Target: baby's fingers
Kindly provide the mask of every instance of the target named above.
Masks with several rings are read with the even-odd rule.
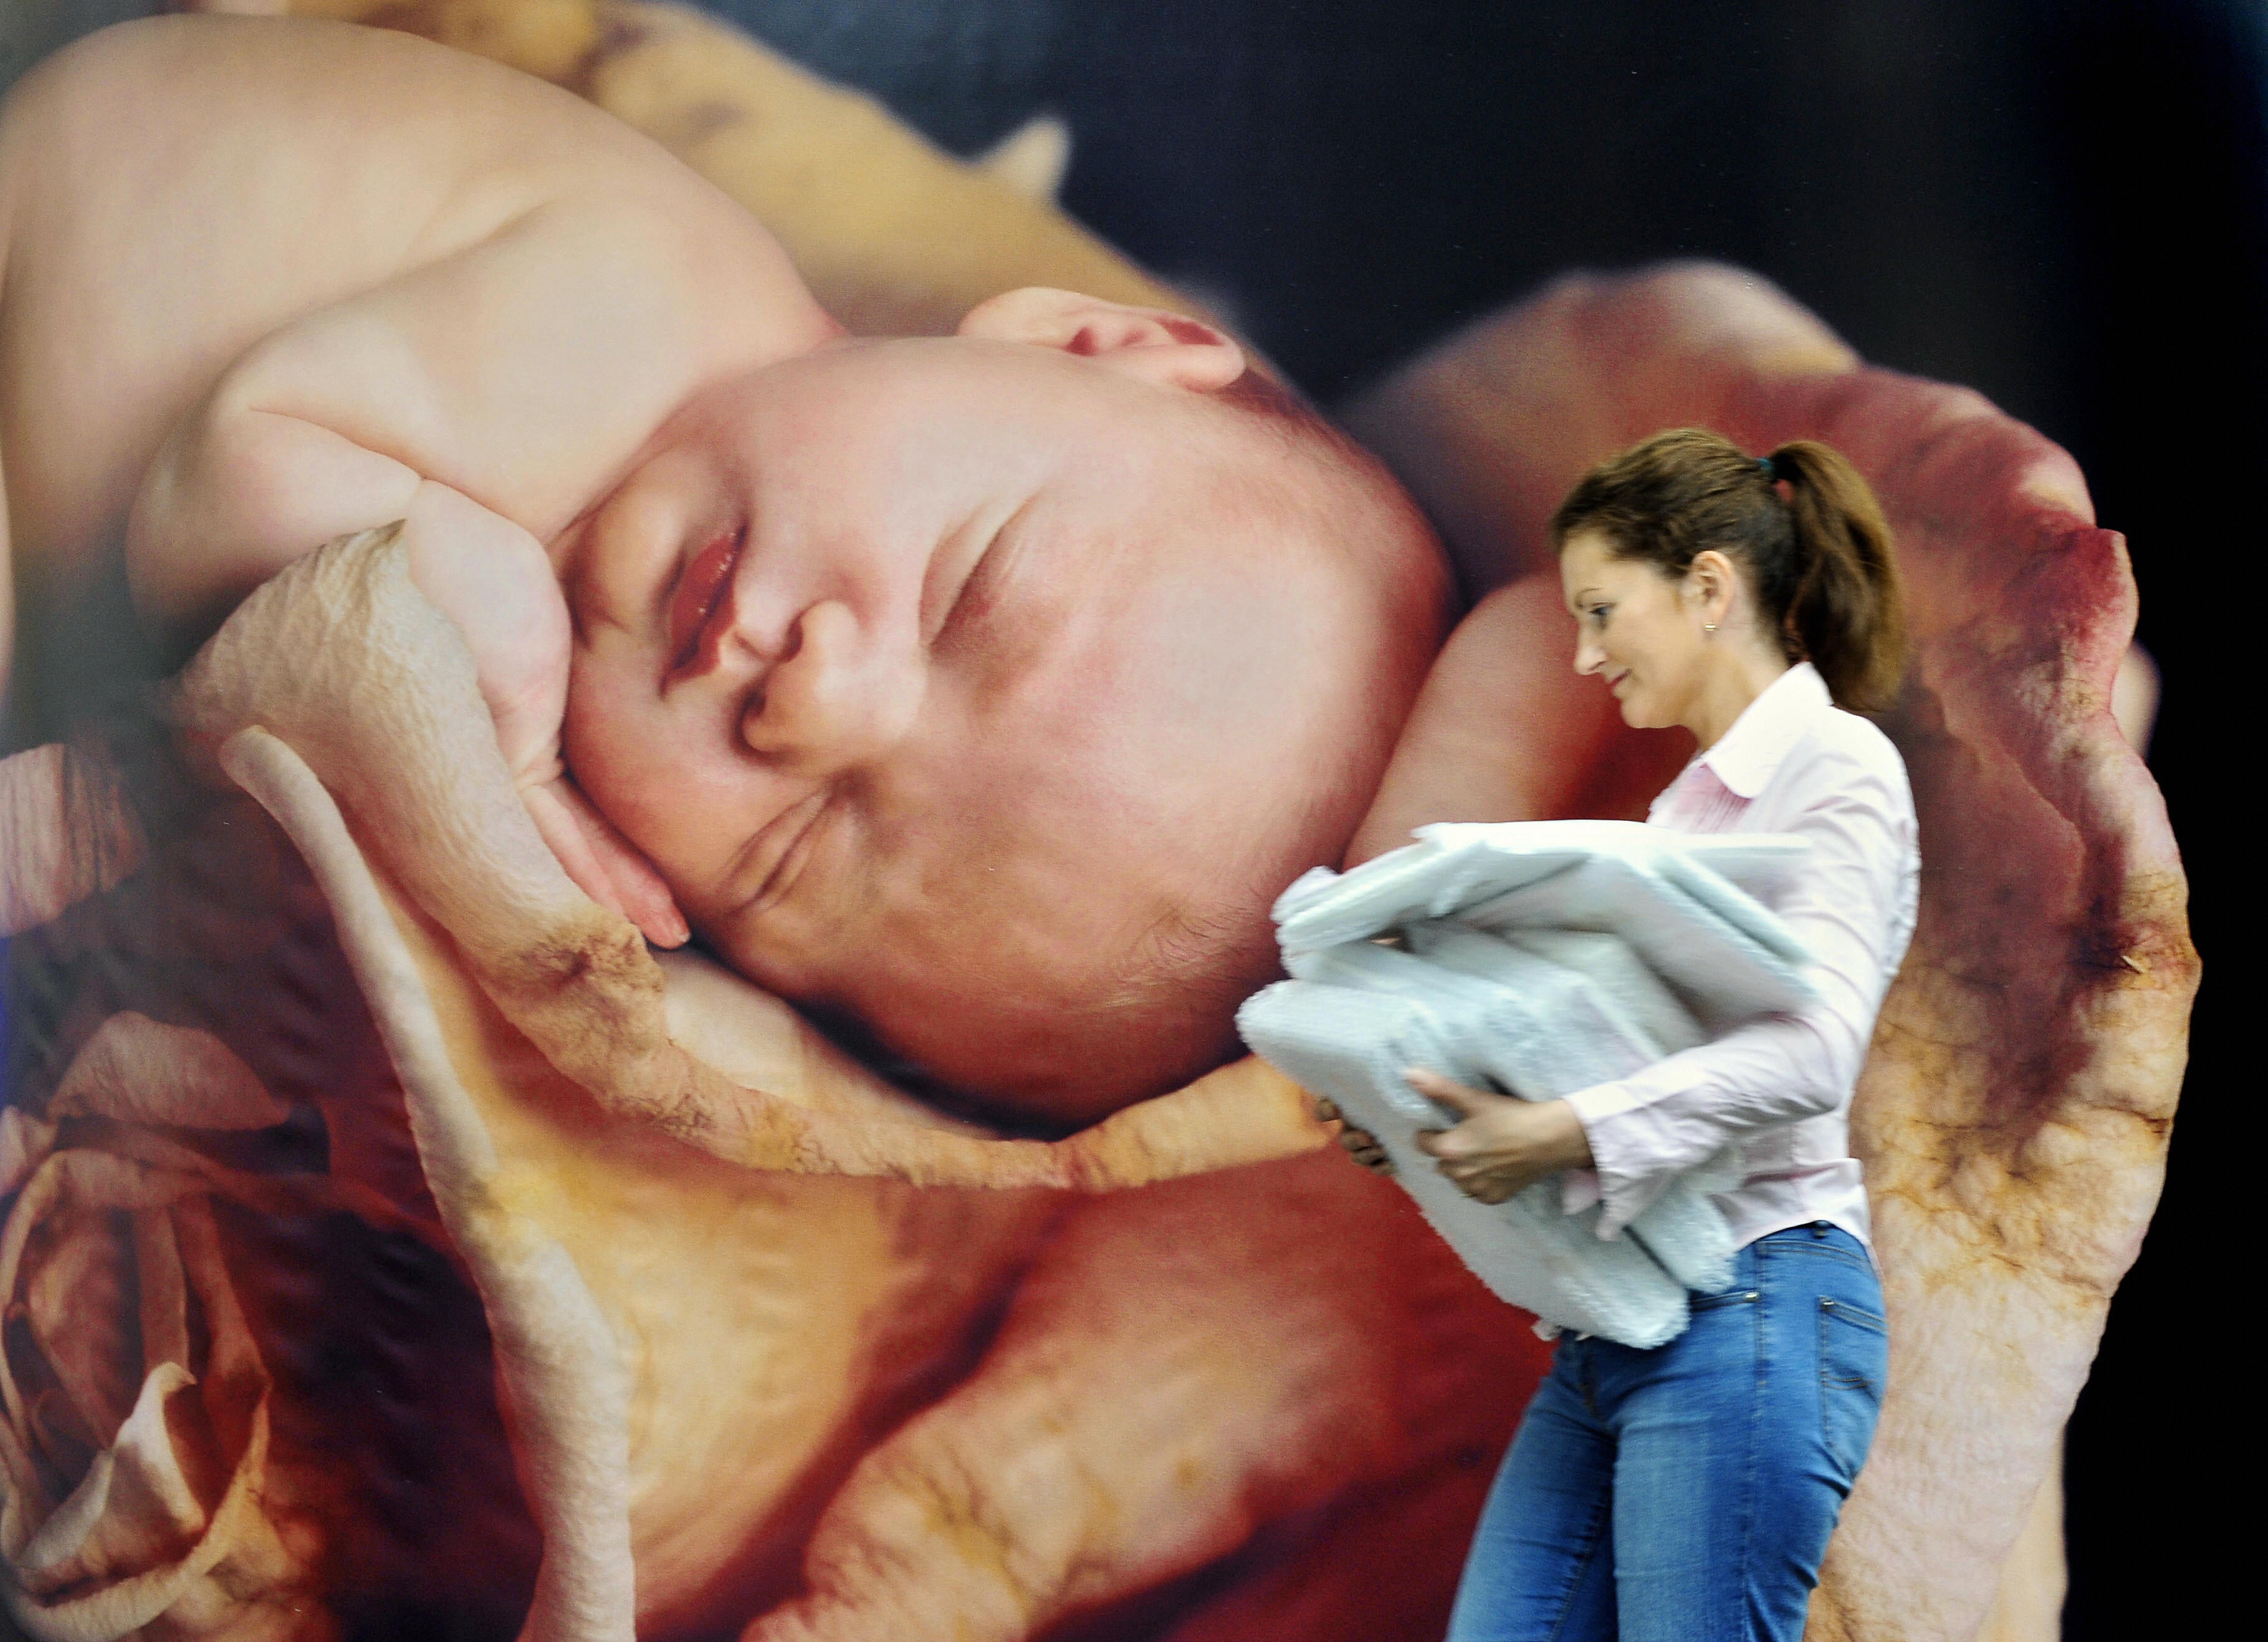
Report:
[[[522,797],[539,831],[571,879],[593,899],[629,918],[650,941],[667,948],[681,946],[690,931],[670,892],[653,867],[564,779],[526,789]]]
[[[1395,1171],[1390,1157],[1372,1134],[1360,1129],[1346,1128],[1338,1136],[1339,1143],[1357,1162],[1381,1175],[1392,1175]]]

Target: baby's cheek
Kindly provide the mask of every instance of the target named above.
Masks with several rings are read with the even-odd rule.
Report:
[[[699,833],[689,812],[698,806],[698,789],[692,761],[679,750],[682,741],[641,704],[607,666],[605,654],[580,647],[570,674],[562,726],[563,752],[569,773],[595,808],[653,860],[666,880],[688,872],[690,864],[681,861],[681,833]]]

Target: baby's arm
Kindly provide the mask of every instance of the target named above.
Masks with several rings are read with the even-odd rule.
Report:
[[[658,879],[577,797],[556,767],[569,646],[566,612],[541,544],[519,519],[541,518],[558,496],[580,497],[639,445],[702,372],[681,269],[652,254],[618,251],[623,225],[589,211],[531,219],[468,251],[297,321],[263,341],[232,365],[161,447],[132,509],[125,549],[136,604],[153,625],[200,636],[253,589],[299,556],[342,534],[402,519],[418,585],[467,634],[503,747],[547,840],[586,892],[630,916],[658,939],[681,939],[681,924]]]
[[[1572,628],[1557,575],[1534,576],[1491,592],[1459,623],[1431,669],[1373,802],[1347,854],[1349,867],[1407,843],[1412,828],[1432,821],[1535,820],[1565,814],[1587,785],[1584,767],[1597,741],[1593,721],[1581,715],[1589,696],[1570,693],[1571,668]],[[1421,1093],[1466,1115],[1456,1129],[1418,1144],[1443,1159],[1443,1171],[1481,1202],[1504,1202],[1513,1189],[1504,1179],[1481,1177],[1472,1154],[1484,1142],[1517,1149],[1518,1182],[1591,1162],[1586,1137],[1562,1101],[1534,1105],[1465,1088],[1429,1073],[1412,1072]],[[1345,1126],[1338,1140],[1358,1162],[1382,1175],[1395,1172],[1388,1155],[1367,1130]],[[1320,1116],[1336,1120],[1337,1110],[1323,1101]],[[1576,717],[1554,710],[1576,706]]]
[[[1546,820],[1569,813],[1595,747],[1597,708],[1613,706],[1606,692],[1572,672],[1572,626],[1556,574],[1528,578],[1489,593],[1460,622],[1434,663],[1399,740],[1380,791],[1347,855],[1349,866],[1407,843],[1412,828],[1431,822]]]
[[[563,497],[586,497],[715,366],[702,352],[703,280],[713,273],[651,213],[603,204],[543,205],[483,241],[297,320],[257,342],[229,367],[160,448],[132,508],[125,552],[137,609],[156,626],[204,630],[284,565],[328,540],[406,517],[421,484],[442,484],[490,515],[486,537],[519,540],[568,522],[547,517]]]

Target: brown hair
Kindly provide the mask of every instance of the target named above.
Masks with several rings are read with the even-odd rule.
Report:
[[[1699,552],[1717,549],[1740,566],[1789,659],[1812,661],[1837,703],[1857,711],[1880,711],[1894,701],[1904,663],[1905,635],[1899,581],[1888,525],[1869,485],[1848,460],[1825,444],[1800,439],[1778,445],[1765,460],[1751,458],[1719,434],[1696,428],[1660,432],[1595,468],[1578,483],[1553,516],[1549,528],[1556,551],[1579,533],[1597,532],[1609,541],[1616,557],[1641,559],[1672,578],[1683,578]]]

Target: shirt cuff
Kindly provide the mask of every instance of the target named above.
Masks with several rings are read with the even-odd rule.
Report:
[[[1596,1197],[1579,1200],[1572,1170],[1561,1188],[1564,1211],[1579,1212],[1594,1200],[1604,1204],[1596,1234],[1604,1241],[1615,1238],[1660,1196],[1671,1176],[1659,1167],[1645,1140],[1646,1122],[1631,1120],[1644,1107],[1619,1083],[1596,1085],[1565,1098],[1582,1126],[1594,1157],[1594,1170],[1581,1171],[1595,1182]]]

